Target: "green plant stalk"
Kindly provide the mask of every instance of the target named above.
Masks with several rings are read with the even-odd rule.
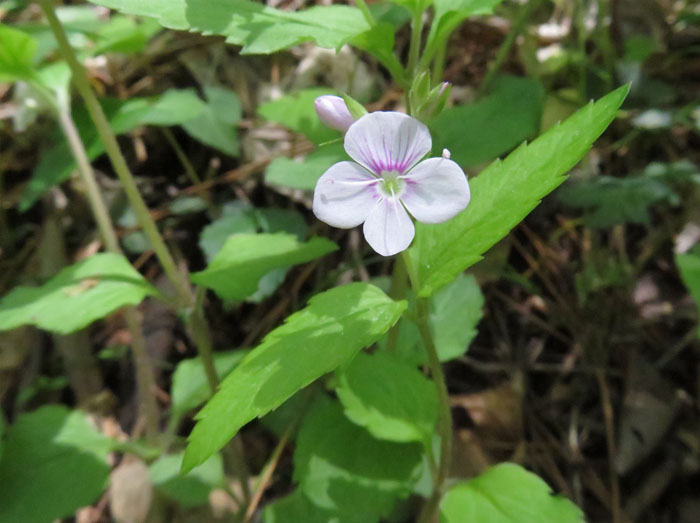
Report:
[[[208,376],[216,376],[211,351],[199,347],[205,340],[204,334],[208,327],[201,310],[193,306],[195,299],[187,276],[178,269],[175,261],[163,239],[140,193],[133,176],[120,149],[115,136],[85,74],[85,70],[78,61],[64,30],[54,11],[51,0],[38,0],[58,43],[60,52],[72,71],[72,79],[82,98],[98,131],[114,169],[136,216],[138,222],[146,235],[153,250],[167,276],[177,290],[177,310],[185,313],[188,326],[199,351]]]
[[[364,17],[368,24],[372,27],[376,25],[374,18],[365,1],[366,0],[356,0],[357,7],[361,10]]]
[[[441,81],[444,70],[446,55],[447,40],[443,40],[438,46],[433,61],[433,67],[432,78],[433,84],[437,85]]]
[[[166,274],[177,290],[180,307],[189,305],[192,301],[192,293],[186,276],[178,270],[177,265],[166,245],[139,191],[134,178],[129,169],[114,134],[102,109],[89,83],[83,67],[78,61],[62,26],[55,13],[50,0],[38,0],[57,41],[61,55],[68,64],[72,72],[72,79],[81,96],[96,127],[114,169],[139,223],[147,237],[154,252]]]
[[[479,94],[486,92],[508,56],[517,38],[522,32],[531,16],[533,11],[539,3],[539,0],[530,0],[522,6],[518,17],[498,50],[493,62],[489,65],[487,73],[479,89]]]
[[[417,74],[416,66],[417,68],[420,53],[423,25],[423,12],[421,9],[417,9],[412,13],[411,26],[411,36],[409,48],[409,53],[407,67],[407,72],[411,77],[415,77]]]
[[[439,408],[437,424],[437,430],[440,437],[440,458],[433,486],[433,492],[431,497],[424,506],[418,521],[422,523],[438,522],[440,501],[450,468],[452,449],[452,419],[448,392],[445,377],[429,323],[429,298],[416,297],[416,304],[417,311],[416,322],[427,353],[428,363],[437,394]],[[405,265],[412,287],[417,292],[419,288],[416,273],[409,254],[405,250],[401,257]]]
[[[84,146],[71,115],[69,106],[57,105],[59,122],[68,142],[72,154],[78,167],[78,171],[86,187],[89,203],[107,250],[114,253],[122,254],[118,239],[106,206],[97,184],[95,175],[89,160]],[[141,318],[135,307],[128,307],[125,311],[125,319],[132,341],[131,346],[137,378],[140,411],[146,423],[146,436],[149,441],[154,440],[158,432],[159,410],[154,393],[155,387],[151,361],[146,349],[146,345],[142,332]]]

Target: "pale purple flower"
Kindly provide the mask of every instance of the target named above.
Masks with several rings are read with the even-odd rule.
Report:
[[[363,230],[366,240],[375,251],[384,256],[389,256],[407,249],[416,233],[409,213],[418,221],[432,224],[446,221],[465,209],[470,199],[469,185],[462,169],[444,152],[442,158],[430,158],[420,161],[431,149],[432,143],[428,128],[416,119],[398,112],[373,112],[362,117],[349,127],[344,140],[345,150],[355,162],[345,161],[334,164],[318,180],[314,193],[313,212],[321,220],[338,228],[351,228],[364,223]]]
[[[355,121],[348,108],[343,98],[331,95],[324,95],[316,98],[314,102],[314,107],[321,121],[327,126],[340,131],[345,132]]]

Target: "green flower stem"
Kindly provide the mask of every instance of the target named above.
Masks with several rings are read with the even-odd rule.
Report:
[[[417,8],[413,13],[411,23],[411,36],[409,48],[409,53],[407,67],[408,74],[414,77],[417,75],[416,67],[419,59],[422,36],[423,24],[423,10]]]
[[[122,254],[114,227],[96,181],[95,175],[84,146],[71,115],[69,107],[62,104],[57,104],[59,122],[68,142],[69,147],[78,167],[78,171],[87,189],[88,200],[107,250],[114,253]],[[139,410],[145,421],[146,437],[149,441],[153,441],[158,433],[159,411],[154,392],[155,386],[152,363],[148,354],[142,332],[142,323],[140,315],[134,306],[125,309],[125,319],[131,338],[131,346],[137,378],[139,403]]]
[[[111,162],[139,223],[147,237],[154,252],[166,274],[177,290],[180,307],[189,305],[192,301],[192,294],[187,277],[178,270],[176,263],[157,228],[141,195],[106,117],[89,83],[83,67],[78,61],[62,26],[55,13],[50,0],[38,0],[58,43],[61,55],[68,64],[72,72],[72,79],[84,101],[104,145]]]
[[[418,521],[422,523],[432,523],[438,521],[439,513],[439,506],[444,486],[448,475],[451,462],[452,446],[452,419],[448,392],[445,377],[429,323],[429,298],[416,297],[416,321],[428,358],[428,364],[437,393],[439,408],[437,424],[438,433],[440,437],[440,458],[436,476],[433,486],[433,492],[431,497],[424,506]],[[419,288],[416,274],[408,251],[404,251],[401,257],[405,265],[412,287],[417,292]]]
[[[533,11],[539,4],[540,0],[530,0],[522,6],[518,17],[498,50],[493,62],[489,65],[487,73],[479,89],[479,93],[483,93],[487,90],[508,56],[517,38],[522,32],[531,16]]]
[[[446,57],[446,53],[447,41],[443,40],[437,47],[433,61],[433,69],[432,78],[433,84],[437,85],[442,79],[445,63]]]
[[[376,25],[374,18],[365,1],[366,0],[356,0],[357,7],[361,10],[364,17],[368,24],[372,27]]]
[[[212,395],[216,392],[219,382],[218,376],[213,361],[213,347],[209,330],[203,310],[203,303],[206,292],[204,287],[198,286],[195,292],[195,303],[189,319],[190,331],[204,365],[205,372],[210,391]]]

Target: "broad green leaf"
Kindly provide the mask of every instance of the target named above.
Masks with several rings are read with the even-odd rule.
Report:
[[[171,396],[172,400],[172,411],[175,416],[181,416],[203,404],[211,394],[204,367],[200,356],[193,358],[185,359],[179,363],[173,375]],[[235,351],[219,352],[214,354],[214,365],[220,380],[228,375],[237,364],[248,354],[248,350],[233,350]]]
[[[338,142],[322,146],[310,153],[301,161],[291,159],[284,157],[275,158],[268,166],[265,173],[265,181],[271,185],[311,191],[315,188],[317,182],[323,173],[334,164],[347,159],[342,143]]]
[[[0,23],[0,82],[12,82],[18,80],[25,80],[33,78],[35,74],[33,62],[36,54],[38,43],[33,37],[19,30],[15,29]]]
[[[243,46],[241,54],[269,54],[306,41],[312,41],[323,48],[339,48],[354,36],[368,30],[369,26],[360,11],[353,7],[337,5],[311,8],[295,12],[276,9],[251,0],[231,0],[224,2],[213,2],[207,0],[103,0],[92,0],[93,3],[118,10],[124,13],[156,18],[160,24],[171,29],[198,32],[205,34],[225,36],[230,43]]]
[[[258,108],[258,113],[267,120],[278,123],[303,134],[312,142],[319,144],[335,140],[340,138],[340,133],[322,124],[314,109],[314,100],[321,95],[338,94],[333,90],[325,88],[308,88],[288,94],[276,100],[266,103]]]
[[[215,454],[203,463],[184,475],[179,474],[183,457],[183,453],[163,455],[149,467],[149,472],[152,483],[158,490],[177,503],[184,507],[193,507],[207,504],[211,490],[224,484],[223,462],[220,454]]]
[[[354,37],[351,41],[351,45],[367,52],[374,56],[383,65],[389,70],[397,81],[401,82],[405,80],[405,71],[401,63],[394,52],[394,45],[395,41],[394,36],[396,28],[391,22],[379,22],[369,30]]]
[[[94,255],[73,265],[65,268],[43,285],[38,287],[18,286],[0,300],[0,330],[8,330],[24,325],[34,325],[43,329],[61,334],[66,334],[77,331],[121,308],[128,305],[138,305],[146,296],[158,293],[131,265],[127,259],[122,256],[110,253],[103,253]]]
[[[564,496],[553,496],[548,485],[536,475],[515,464],[505,463],[491,468],[476,478],[452,486],[444,496],[440,506],[442,523],[462,523],[466,521],[482,521],[492,523],[536,523],[545,522],[568,523],[584,523],[584,516],[580,509]]]
[[[446,41],[450,35],[463,21],[472,16],[492,14],[494,8],[498,6],[502,0],[433,0],[434,9],[435,11],[428,39],[427,48],[434,52],[437,46]]]
[[[680,271],[681,277],[690,294],[698,307],[700,307],[700,253],[693,251],[686,254],[676,254],[676,264]],[[700,325],[697,333],[700,338]]]
[[[149,98],[133,98],[126,101],[107,99],[101,101],[106,115],[115,134],[124,134],[141,125],[168,126],[182,124],[199,117],[206,107],[193,90],[178,90],[172,89],[158,96]],[[75,168],[74,160],[67,143],[62,135],[58,133],[53,137],[54,146],[43,152],[40,160],[25,191],[20,199],[19,208],[22,212],[30,208],[38,198],[52,187],[68,179]],[[74,111],[74,119],[90,161],[104,153],[104,146],[85,108],[82,107]]]
[[[110,468],[106,460],[111,447],[111,441],[95,430],[82,412],[76,410],[71,411],[61,406],[45,406],[31,413],[22,415],[8,428],[4,445],[5,449],[0,466],[0,522],[43,523],[70,516],[79,508],[93,503],[107,486]]]
[[[190,275],[193,282],[213,290],[222,298],[228,300],[243,300],[255,292],[262,277],[273,269],[304,263],[333,251],[339,247],[325,238],[315,237],[306,242],[302,242],[294,235],[278,233],[276,234],[238,234],[230,237],[206,269]]]
[[[336,391],[345,411],[345,415],[353,422],[363,427],[376,438],[398,442],[416,442],[429,444],[435,431],[438,405],[435,385],[420,372],[417,368],[393,355],[385,352],[378,352],[372,355],[361,353],[345,368],[338,372],[338,384]]]
[[[564,175],[578,162],[614,118],[628,91],[628,86],[623,86],[597,102],[589,104],[561,124],[552,128],[529,145],[524,144],[502,161],[496,161],[470,182],[471,201],[467,209],[448,222],[436,225],[417,224],[414,243],[409,252],[419,285],[419,294],[427,297],[452,280],[461,272],[481,259],[483,253],[501,239],[531,211],[542,199],[565,179]]]
[[[544,89],[537,79],[506,76],[495,79],[491,94],[475,103],[446,109],[430,124],[434,145],[433,150],[440,151],[444,148],[451,150],[451,159],[464,166],[469,166],[492,160],[537,134],[541,118]]]
[[[472,275],[459,274],[454,281],[439,290],[430,299],[430,312],[429,321],[440,360],[444,362],[463,356],[470,344],[477,334],[477,326],[482,317],[484,298],[478,284]],[[411,364],[420,365],[427,363],[427,355],[417,325],[405,315],[400,321],[396,349],[398,355]],[[387,337],[385,336],[380,343],[383,348],[387,348]]]
[[[294,458],[294,477],[299,483],[299,487],[314,505],[343,515],[343,521],[362,522],[378,522],[380,517],[388,515],[398,498],[408,496],[422,469],[422,448],[419,444],[382,441],[373,437],[363,428],[350,422],[343,414],[342,408],[338,402],[321,395],[304,419],[297,437]]]
[[[99,25],[94,36],[94,44],[90,49],[91,54],[98,55],[110,52],[128,54],[140,52],[145,48],[149,41],[161,28],[153,19],[136,19],[126,16],[111,16],[108,22],[98,20]]]
[[[205,460],[225,444],[245,423],[274,409],[296,392],[321,376],[348,362],[363,348],[374,342],[395,323],[406,306],[405,302],[394,302],[376,287],[363,283],[353,283],[318,294],[311,299],[306,307],[290,316],[284,324],[268,334],[264,341],[245,358],[222,383],[218,392],[197,415],[198,422],[190,436],[183,467],[186,472]]]
[[[242,111],[239,99],[233,91],[217,87],[204,87],[204,93],[207,103],[201,115],[184,123],[183,127],[186,132],[201,142],[206,144],[234,157],[239,154],[239,146],[236,125],[241,118]]]

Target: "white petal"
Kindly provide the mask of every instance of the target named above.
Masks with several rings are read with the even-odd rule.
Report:
[[[440,223],[450,219],[466,208],[470,200],[470,191],[467,179],[461,168],[453,161],[442,158],[430,158],[421,162],[402,178],[406,181],[406,188],[400,199],[416,220],[426,223]]]
[[[402,174],[406,172],[431,150],[432,144],[430,134],[426,126],[417,120],[405,114],[396,112],[373,112],[362,117],[350,126],[346,134],[344,143],[345,149],[351,158],[378,175],[383,171],[396,171]]]
[[[376,187],[378,180],[369,173],[362,167],[354,162],[345,161],[334,164],[319,178],[314,192],[313,211],[317,218],[330,225],[341,228],[350,228],[360,225],[367,217],[373,208],[381,198]]]
[[[389,256],[405,250],[410,245],[415,233],[414,226],[406,211],[397,198],[386,198],[378,203],[372,210],[364,223],[363,232],[368,243],[379,255]]]

